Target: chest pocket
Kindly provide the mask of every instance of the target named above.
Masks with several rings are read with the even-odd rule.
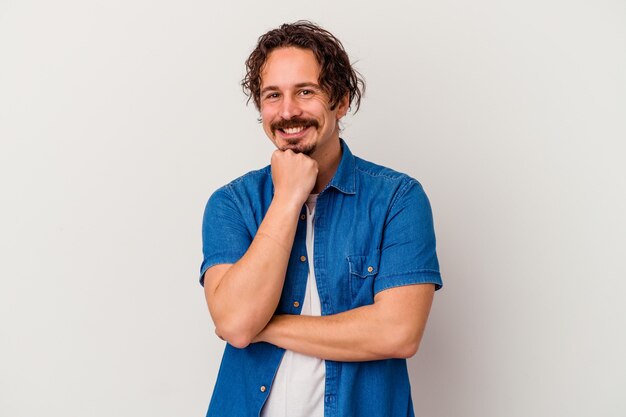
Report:
[[[376,252],[371,254],[362,256],[358,255],[351,255],[347,257],[349,268],[350,290],[352,298],[352,308],[363,305],[368,305],[374,303],[374,295],[373,291],[374,287],[374,280],[378,272],[380,260],[380,253]]]

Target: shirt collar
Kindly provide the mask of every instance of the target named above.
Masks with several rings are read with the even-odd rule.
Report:
[[[355,177],[355,158],[344,140],[340,138],[340,140],[342,151],[342,157],[334,176],[325,188],[333,187],[339,191],[346,194],[356,194]]]

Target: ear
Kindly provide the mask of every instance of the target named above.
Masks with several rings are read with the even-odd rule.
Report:
[[[337,103],[336,108],[336,112],[337,110],[336,116],[337,120],[339,120],[344,117],[347,113],[349,109],[349,94],[347,94]]]

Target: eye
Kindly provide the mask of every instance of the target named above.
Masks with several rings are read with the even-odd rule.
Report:
[[[279,93],[275,92],[269,92],[264,96],[264,100],[274,100],[278,98],[279,97]]]
[[[308,96],[314,94],[314,91],[309,89],[305,89],[300,91],[300,95],[304,96]]]

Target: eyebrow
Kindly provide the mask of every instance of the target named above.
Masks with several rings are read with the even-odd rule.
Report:
[[[295,85],[295,88],[300,88],[309,87],[313,88],[318,89],[318,90],[322,88],[316,83],[308,82],[302,82],[304,83],[299,83]],[[275,86],[267,86],[261,90],[260,94],[263,94],[269,91],[275,91],[280,90],[279,87]]]

